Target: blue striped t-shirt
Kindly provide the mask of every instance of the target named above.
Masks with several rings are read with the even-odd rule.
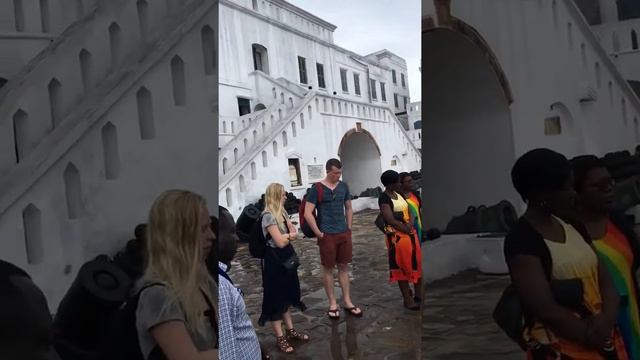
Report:
[[[344,232],[348,230],[346,219],[345,206],[345,202],[351,200],[351,195],[346,183],[340,181],[333,191],[322,183],[323,195],[321,203],[317,205],[318,194],[315,186],[312,186],[307,196],[306,202],[315,204],[318,210],[318,216],[319,228],[321,232],[329,234],[335,234]]]

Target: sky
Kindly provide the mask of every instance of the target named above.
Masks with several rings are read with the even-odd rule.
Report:
[[[421,101],[421,78],[419,69],[421,54],[421,0],[287,0],[288,2],[305,10],[336,26],[334,34],[334,42],[338,45],[361,55],[366,55],[385,48],[405,59],[407,63],[411,102]]]

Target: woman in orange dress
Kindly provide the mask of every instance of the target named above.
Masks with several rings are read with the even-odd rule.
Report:
[[[379,206],[385,222],[385,233],[390,272],[389,282],[397,281],[404,300],[404,306],[411,310],[419,310],[420,306],[411,293],[409,283],[414,284],[415,295],[421,294],[422,261],[419,241],[415,231],[407,202],[400,193],[401,189],[400,177],[398,173],[392,170],[387,170],[381,176],[381,182],[386,188],[379,198]]]

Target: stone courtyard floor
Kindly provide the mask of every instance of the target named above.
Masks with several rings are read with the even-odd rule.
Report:
[[[468,271],[427,285],[422,317],[422,358],[433,360],[473,360],[477,359],[490,360],[524,360],[526,356],[499,328],[494,322],[492,316],[493,309],[503,290],[509,283],[508,276],[487,276],[475,271]]]
[[[303,299],[308,308],[303,314],[294,309],[293,320],[297,330],[307,332],[312,340],[306,344],[294,344],[296,350],[294,354],[283,354],[275,347],[275,337],[269,324],[259,328],[257,321],[260,315],[262,296],[261,277],[258,259],[251,258],[246,244],[241,244],[229,274],[237,285],[244,291],[247,311],[253,322],[261,342],[265,344],[274,359],[316,359],[320,358],[336,360],[351,359],[420,359],[420,312],[407,310],[402,305],[402,299],[397,285],[388,283],[388,270],[387,253],[383,237],[373,223],[378,211],[367,210],[354,214],[353,233],[353,255],[351,292],[354,303],[363,309],[364,317],[358,318],[348,316],[343,310],[339,321],[327,319],[328,302],[320,280],[320,268],[318,248],[315,239],[302,239],[292,242],[301,260],[299,275]],[[336,278],[336,293],[341,306],[339,286]]]

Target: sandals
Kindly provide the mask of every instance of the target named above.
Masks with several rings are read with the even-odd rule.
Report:
[[[416,311],[420,310],[420,306],[421,305],[413,303],[415,304],[412,306],[408,306],[405,300],[403,303],[403,304],[405,308],[411,310]]]
[[[335,320],[340,318],[340,311],[338,307],[335,309],[328,308],[330,309],[327,311],[327,315],[330,319]]]
[[[294,352],[295,350],[293,346],[291,346],[288,340],[297,340],[305,342],[308,342],[310,339],[309,335],[305,334],[298,333],[295,329],[285,329],[285,335],[281,336],[280,337],[276,336],[276,344],[279,350],[285,353],[289,354]]]
[[[295,350],[289,343],[287,340],[285,335],[278,337],[277,335],[276,338],[276,344],[279,350],[285,353],[289,354],[294,352]]]
[[[286,334],[286,338],[290,340],[297,340],[305,342],[308,342],[310,339],[309,335],[303,333],[299,333],[293,328],[291,329],[285,329]]]
[[[361,317],[363,316],[363,312],[359,307],[354,305],[353,307],[349,308],[345,307],[344,310],[348,312],[348,314],[349,314],[356,317]],[[359,310],[359,312],[354,312],[357,310]]]

